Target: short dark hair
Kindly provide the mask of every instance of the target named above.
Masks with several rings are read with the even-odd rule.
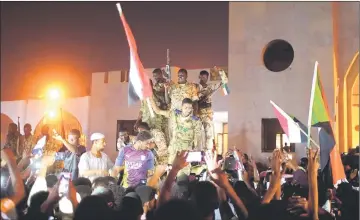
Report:
[[[206,75],[208,77],[209,76],[209,72],[205,70],[202,70],[200,73],[200,75]]]
[[[103,177],[97,177],[97,178],[93,180],[92,187],[93,190],[98,187],[107,187],[109,184],[109,180]]]
[[[69,133],[71,135],[75,135],[79,137],[81,136],[81,132],[77,129],[71,129]]]
[[[304,157],[300,159],[300,166],[304,168],[307,168],[308,164],[308,158],[306,157]]]
[[[159,68],[155,68],[157,69],[154,69],[152,73],[155,73],[162,74],[162,70]]]
[[[136,137],[136,141],[146,141],[152,138],[152,136],[150,132],[146,131],[141,131],[141,133],[140,131]]]
[[[12,127],[16,128],[15,127],[17,128],[17,124],[15,123],[9,123],[9,128]]]
[[[182,72],[183,73],[188,74],[187,70],[183,68],[179,69],[178,73]]]
[[[28,128],[26,127],[32,128],[31,124],[27,123],[24,125],[24,128]]]
[[[82,177],[78,177],[78,178],[73,180],[73,185],[76,186],[83,185],[87,186],[92,187],[92,183],[91,182],[88,178]]]
[[[182,105],[185,104],[193,104],[193,101],[189,98],[185,98],[184,100],[183,98]]]
[[[150,130],[150,128],[148,124],[144,122],[140,122],[138,126],[138,128],[142,128],[146,130]]]
[[[212,213],[219,207],[217,191],[215,186],[211,183],[207,181],[203,182],[199,182],[195,183],[193,190],[192,188],[191,198],[190,198],[197,208],[201,217],[206,217],[210,215]]]
[[[53,174],[48,174],[50,175],[47,175],[45,179],[46,179],[47,187],[50,188],[54,187],[58,181],[58,180],[57,176]]]
[[[249,156],[245,153],[244,154],[244,158],[245,160],[249,160]]]
[[[181,220],[185,219],[190,220],[200,219],[197,211],[194,205],[188,201],[179,199],[171,199],[162,205],[157,209],[156,210],[154,214],[155,215],[155,219],[160,220],[166,220],[170,219],[177,220]]]

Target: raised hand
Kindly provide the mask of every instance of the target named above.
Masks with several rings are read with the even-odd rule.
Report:
[[[221,161],[218,162],[217,159],[217,155],[215,154],[211,151],[207,151],[204,158],[207,166],[208,171],[210,172],[221,167]]]
[[[217,159],[217,155],[210,151],[207,151],[205,157],[205,161],[207,165],[208,171],[210,175],[212,181],[217,185],[222,188],[223,188],[227,187],[229,183],[228,180],[227,176],[221,169],[221,164],[220,160],[218,163]]]
[[[49,192],[47,200],[52,202],[56,202],[60,200],[59,191],[60,182],[62,178],[61,176],[58,181],[55,185]]]
[[[317,172],[319,168],[318,158],[316,157],[318,157],[319,149],[316,150],[310,149],[308,151],[308,172],[314,174],[318,175],[317,174]]]
[[[182,152],[177,152],[177,154],[174,160],[172,165],[172,169],[180,170],[186,167],[190,163],[186,162],[186,159],[188,155],[188,151],[180,151]]]
[[[274,150],[271,162],[271,166],[274,173],[274,175],[279,176],[281,175],[281,170],[280,172],[281,165],[281,161],[282,157],[281,156],[281,152],[278,150]]]
[[[308,212],[308,200],[307,202],[306,198],[303,198],[299,196],[294,196],[290,198],[289,197],[288,210],[291,210],[299,208],[303,209],[303,211]]]
[[[55,129],[53,131],[53,136],[52,136],[55,140],[62,141],[63,141],[63,138],[57,133]]]

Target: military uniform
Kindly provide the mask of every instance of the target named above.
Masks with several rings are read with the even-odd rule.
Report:
[[[161,165],[167,165],[168,163],[168,149],[165,136],[163,132],[161,130],[155,129],[151,129],[151,131],[150,132],[153,137],[154,141],[156,145],[156,150],[155,148],[156,154],[156,164]]]
[[[209,150],[213,148],[213,141],[214,137],[213,132],[213,117],[212,102],[211,97],[205,97],[207,96],[214,91],[220,87],[220,83],[215,83],[217,84],[209,84],[205,87],[204,87],[200,84],[198,84],[199,97],[199,101],[198,105],[199,109],[199,116],[203,124],[205,135],[206,140],[205,147]]]
[[[147,104],[146,100],[145,100],[141,102],[141,109],[140,109],[142,116],[142,122],[144,122],[148,124],[151,129],[157,129],[163,131],[165,135],[165,137],[168,137],[167,124],[167,120],[164,116],[155,114],[154,112],[154,117],[151,117],[148,104]],[[156,82],[153,86],[153,99],[157,106],[162,110],[166,110],[168,109],[168,105],[166,104],[165,97],[165,82]]]
[[[171,102],[170,110],[172,110],[181,109],[182,105],[182,101],[186,98],[188,98],[194,101],[197,101],[198,99],[198,90],[196,84],[187,82],[184,84],[172,84],[170,87],[169,91],[168,91]]]
[[[184,84],[172,84],[169,89],[168,93],[169,97],[171,100],[170,110],[172,111],[183,108],[182,107],[182,101],[186,98],[188,98],[194,101],[198,101],[198,90],[196,84],[187,82]],[[171,141],[173,133],[172,134],[173,129],[172,128],[174,124],[171,117],[170,119],[169,117],[168,122],[169,141]]]
[[[151,116],[148,104],[147,104],[146,100],[142,100],[144,101],[141,101],[141,106],[140,110],[141,112],[141,121],[147,123],[151,129],[154,129],[163,130],[164,126],[164,117],[161,115],[159,115],[154,112],[154,117],[151,117]]]
[[[30,135],[27,137],[26,137],[23,135],[20,140],[21,140],[21,151],[20,153],[22,156],[26,155],[31,154],[32,150],[36,143],[35,144],[35,139],[34,135]]]
[[[16,134],[12,135],[9,135],[8,133],[7,137],[6,142],[4,147],[6,148],[10,148],[17,159],[21,157],[21,155],[18,155],[18,148],[20,148],[19,145],[20,144],[19,141],[20,141],[18,136]]]
[[[194,141],[196,145],[201,135],[201,129],[202,125],[200,120],[198,117],[194,116],[183,117],[181,110],[174,110],[170,112],[170,120],[174,122],[173,126],[172,135],[172,139],[170,143],[169,150],[169,159],[168,161],[171,165],[176,156],[177,152],[184,150],[194,150]],[[188,175],[190,174],[190,165],[184,169],[178,174],[184,173]]]

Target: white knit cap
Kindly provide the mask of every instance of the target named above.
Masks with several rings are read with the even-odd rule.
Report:
[[[102,134],[100,133],[93,133],[90,138],[91,141],[103,139],[106,137]]]

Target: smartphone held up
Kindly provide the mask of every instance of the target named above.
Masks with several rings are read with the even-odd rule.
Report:
[[[203,160],[203,152],[199,151],[192,151],[188,152],[188,155],[186,161],[190,163],[195,162],[202,162]]]
[[[67,195],[69,190],[69,185],[71,178],[71,173],[66,172],[62,172],[64,173],[61,173],[61,177],[59,178],[61,178],[59,188],[59,196]]]

